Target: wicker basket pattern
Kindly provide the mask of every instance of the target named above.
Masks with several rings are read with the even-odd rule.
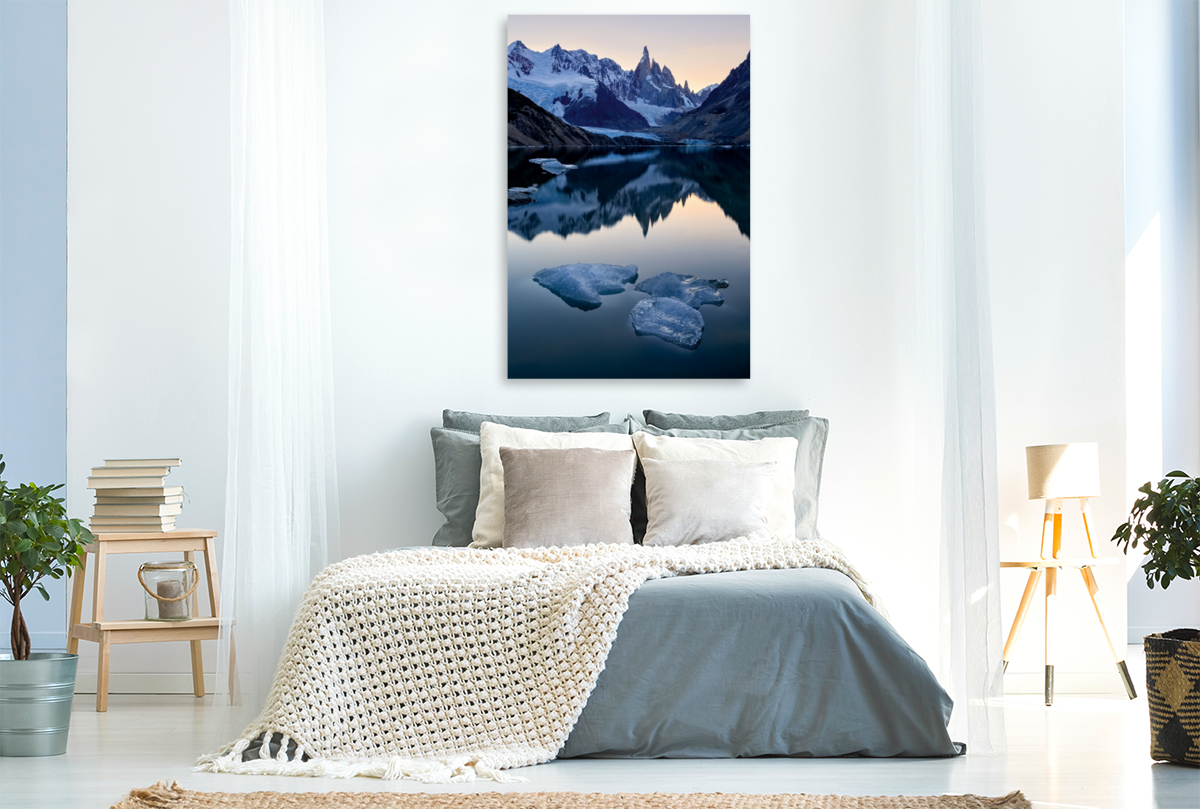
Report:
[[[1151,757],[1155,760],[1200,766],[1200,629],[1178,629],[1163,633],[1147,635],[1144,639],[1148,699],[1151,729]]]

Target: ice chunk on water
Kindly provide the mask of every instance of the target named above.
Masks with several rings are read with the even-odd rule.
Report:
[[[638,268],[635,264],[626,266],[592,263],[577,263],[539,270],[532,279],[558,296],[570,306],[583,310],[593,310],[601,305],[601,295],[609,295],[623,292],[626,284],[637,280]]]
[[[530,162],[537,164],[544,170],[552,174],[557,175],[561,174],[567,170],[576,168],[575,164],[563,164],[558,160],[554,158],[535,158],[530,160]]]
[[[635,290],[660,298],[671,298],[682,302],[695,309],[706,304],[721,305],[725,301],[719,290],[729,287],[728,281],[721,279],[704,280],[691,275],[683,275],[672,272],[664,272],[642,281],[635,286]]]
[[[674,298],[662,297],[640,300],[633,308],[630,315],[630,320],[636,334],[640,336],[654,336],[685,349],[694,349],[699,345],[704,327],[704,318],[697,310]]]
[[[530,186],[528,187],[512,187],[507,189],[507,197],[509,205],[517,205],[530,203],[533,202],[539,186]]]

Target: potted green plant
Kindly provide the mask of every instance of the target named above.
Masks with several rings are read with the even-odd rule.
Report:
[[[1153,588],[1156,583],[1165,589],[1176,579],[1200,579],[1200,480],[1180,471],[1172,471],[1155,486],[1149,481],[1137,490],[1143,495],[1134,502],[1128,521],[1119,526],[1113,537],[1125,553],[1141,545],[1146,555],[1144,564],[1147,586]],[[1153,759],[1200,766],[1200,629],[1183,628],[1144,637],[1147,677],[1147,696],[1151,721],[1151,755]]]
[[[32,653],[28,628],[21,610],[21,600],[35,590],[45,599],[50,599],[42,579],[57,579],[80,565],[85,545],[93,541],[92,533],[76,519],[67,519],[63,500],[53,495],[63,484],[40,486],[32,483],[11,487],[0,477],[0,595],[13,606],[10,640],[12,655],[0,655],[0,756],[58,755],[65,752],[78,658],[74,653]],[[0,454],[0,475],[6,467]]]

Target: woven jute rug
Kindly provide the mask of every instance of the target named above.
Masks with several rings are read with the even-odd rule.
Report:
[[[760,795],[711,793],[667,794],[542,792],[424,793],[359,792],[305,793],[258,792],[246,793],[211,793],[186,790],[173,783],[161,782],[149,788],[132,790],[129,796],[111,809],[1031,809],[1031,805],[1019,791],[1002,797],[986,797],[973,795],[913,796],[854,796],[791,794]]]

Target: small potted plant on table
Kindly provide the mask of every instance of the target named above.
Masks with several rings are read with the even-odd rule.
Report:
[[[1175,578],[1187,580],[1200,578],[1200,480],[1180,471],[1172,471],[1156,487],[1149,481],[1137,490],[1145,496],[1135,501],[1128,521],[1119,527],[1113,537],[1126,553],[1142,544],[1147,557],[1143,566],[1148,587],[1153,588],[1158,582],[1165,590]],[[1147,694],[1151,723],[1151,755],[1153,759],[1200,766],[1200,629],[1183,628],[1144,637],[1147,678]]]
[[[10,640],[12,655],[0,655],[0,756],[58,755],[65,752],[79,655],[63,653],[32,653],[28,628],[21,611],[21,600],[35,590],[49,601],[43,578],[57,579],[80,564],[85,545],[94,540],[91,532],[76,519],[67,519],[63,500],[53,495],[63,484],[40,486],[31,483],[12,488],[0,477],[0,595],[13,606]],[[0,454],[0,476],[6,467]]]

